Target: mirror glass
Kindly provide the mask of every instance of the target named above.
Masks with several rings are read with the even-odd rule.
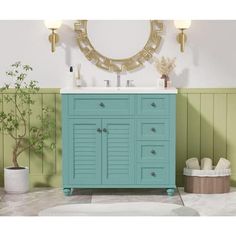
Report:
[[[140,20],[126,20],[112,20],[108,21],[98,20],[89,20],[87,23],[87,31],[88,37],[92,45],[100,54],[104,55],[109,58],[116,59],[123,59],[131,57],[143,49],[148,40],[150,35],[151,29],[150,21]]]

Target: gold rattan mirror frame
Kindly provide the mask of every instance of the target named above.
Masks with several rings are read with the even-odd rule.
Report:
[[[150,23],[151,27],[150,34],[147,42],[144,46],[142,50],[137,53],[133,56],[123,59],[115,59],[107,57],[99,53],[93,46],[90,41],[88,37],[87,30],[87,20],[79,20],[74,24],[74,28],[77,36],[76,36],[79,47],[88,60],[95,64],[98,67],[107,71],[119,73],[128,71],[132,71],[139,68],[143,66],[144,62],[150,60],[153,56],[153,55],[157,50],[160,45],[161,41],[161,34],[163,30],[163,23],[158,20],[151,20]]]

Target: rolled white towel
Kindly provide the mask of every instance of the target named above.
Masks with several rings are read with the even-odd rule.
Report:
[[[201,160],[201,170],[212,170],[212,159],[211,159],[207,157],[203,158]]]
[[[215,170],[225,169],[229,169],[230,167],[230,161],[228,161],[228,160],[224,158],[220,158],[215,168]]]
[[[196,169],[200,170],[200,167],[198,159],[196,157],[192,157],[194,158],[191,158],[187,160],[186,161],[186,167],[190,169]]]

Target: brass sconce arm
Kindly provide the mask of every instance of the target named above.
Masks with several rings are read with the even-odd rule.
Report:
[[[59,41],[59,36],[56,32],[55,33],[56,29],[52,29],[51,28],[52,32],[49,36],[49,40],[51,43],[51,51],[54,52],[55,52],[55,47],[56,45]]]
[[[187,38],[186,33],[185,35],[184,30],[188,29],[191,25],[191,20],[176,20],[175,22],[174,20],[175,27],[181,31],[177,36],[177,41],[180,45],[180,51],[183,52],[184,52],[184,49]]]
[[[185,33],[184,34],[184,29],[179,29],[182,31],[178,34],[177,39],[177,40],[180,45],[180,51],[183,52],[184,52],[185,43],[187,39],[187,37]]]
[[[57,20],[45,20],[44,22],[46,27],[50,30],[51,30],[51,34],[49,36],[49,41],[51,44],[51,52],[55,52],[55,49],[56,45],[59,41],[59,36],[56,32],[56,30],[60,28],[62,22]]]

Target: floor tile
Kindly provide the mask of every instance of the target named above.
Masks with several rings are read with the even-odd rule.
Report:
[[[66,204],[87,203],[91,203],[91,191],[87,190],[79,190],[81,191],[76,190],[73,195],[68,197],[64,196],[63,191],[58,188],[37,188],[30,192],[25,194],[5,194],[1,188],[0,193],[1,198],[0,203],[0,216],[10,215],[15,216],[25,215],[29,216],[38,215],[38,212],[46,208],[52,207],[54,206]]]
[[[183,188],[179,188],[179,190],[180,194],[185,206],[193,208],[198,211],[201,216],[236,216],[236,188],[231,187],[231,189],[230,193],[220,194],[194,194],[184,193]]]
[[[169,203],[182,205],[182,202],[178,192],[175,193],[175,195],[171,197],[167,196],[166,191],[163,189],[97,189],[92,191],[92,203],[108,203],[129,202],[156,202]]]

